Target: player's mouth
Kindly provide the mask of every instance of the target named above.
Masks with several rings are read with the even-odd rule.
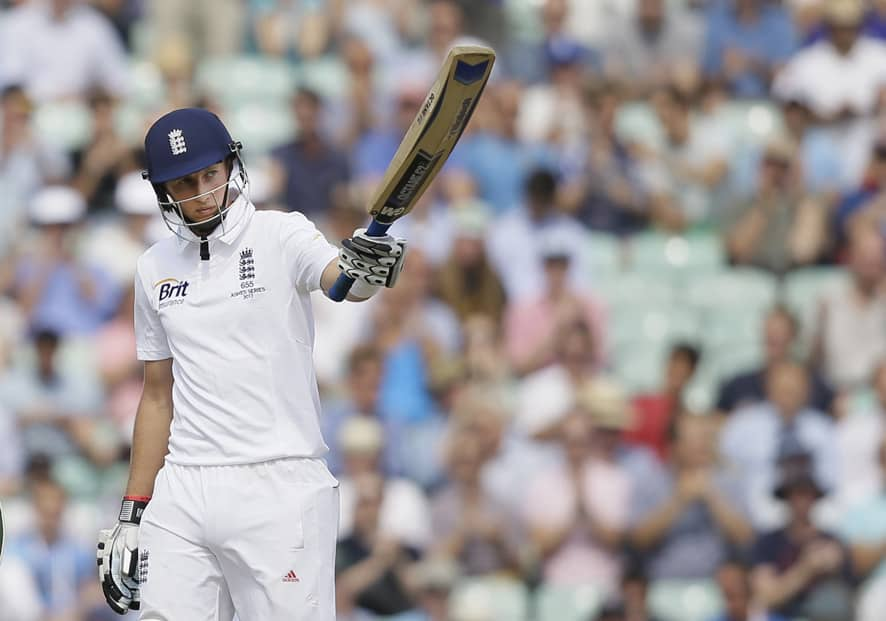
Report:
[[[214,215],[218,213],[217,207],[213,206],[208,206],[206,207],[201,207],[196,210],[196,215],[203,217],[207,217],[211,215]]]

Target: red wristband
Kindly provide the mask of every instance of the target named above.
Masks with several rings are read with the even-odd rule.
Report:
[[[126,496],[122,501],[120,513],[118,519],[119,522],[123,523],[140,524],[141,518],[144,511],[147,506],[149,498],[141,497]]]

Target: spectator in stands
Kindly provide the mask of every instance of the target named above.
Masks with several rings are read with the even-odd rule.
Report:
[[[118,132],[115,100],[108,94],[101,91],[95,91],[87,97],[92,117],[91,141],[73,154],[74,174],[72,184],[84,197],[91,211],[106,210],[114,206],[114,194],[118,180],[126,173],[140,168],[140,159],[138,153]]]
[[[799,323],[793,313],[786,307],[778,305],[768,311],[763,323],[763,364],[760,368],[738,374],[721,384],[715,407],[719,413],[727,415],[744,406],[760,402],[766,400],[766,378],[769,370],[781,363],[794,360],[799,332]],[[810,384],[809,400],[808,405],[813,409],[826,413],[830,413],[834,400],[834,393],[818,371],[810,370],[808,375]]]
[[[43,608],[37,588],[35,578],[31,574],[27,565],[20,559],[11,555],[5,555],[4,561],[0,566],[0,601],[4,602],[4,606],[0,610],[0,621],[40,621],[43,617]]]
[[[432,529],[436,541],[433,547],[434,554],[457,561],[465,575],[479,575],[508,573],[520,578],[522,566],[518,545],[519,534],[507,511],[488,496],[482,486],[483,448],[480,439],[473,435],[469,427],[457,424],[450,433],[447,449],[447,466],[449,483],[434,495],[431,507]]]
[[[85,97],[92,89],[99,87],[117,97],[125,95],[128,89],[127,61],[124,49],[108,20],[90,6],[77,0],[49,0],[45,2],[28,2],[10,11],[2,23],[0,34],[0,87],[21,83],[29,95],[39,102]]]
[[[406,569],[419,558],[419,552],[405,543],[386,535],[383,525],[383,503],[388,499],[385,481],[379,476],[369,474],[354,480],[353,498],[353,531],[346,534],[339,542],[336,552],[336,590],[337,608],[341,614],[351,614],[356,606],[377,615],[393,615],[407,611],[415,606],[407,585]]]
[[[431,528],[430,507],[422,490],[413,482],[407,479],[394,477],[385,478],[381,471],[381,457],[385,442],[384,431],[378,421],[364,416],[350,418],[340,429],[338,440],[344,455],[344,468],[340,480],[341,509],[339,531],[340,539],[350,536],[358,526],[357,504],[363,479],[376,478],[381,480],[383,497],[378,522],[379,532],[403,545],[419,549],[425,549],[431,542]]]
[[[605,72],[608,78],[619,83],[632,94],[641,96],[671,80],[677,72],[697,71],[703,43],[703,27],[696,15],[682,7],[662,0],[639,0],[635,5],[634,14],[627,19],[615,20],[608,29],[603,48]]]
[[[230,57],[242,51],[244,40],[245,4],[239,0],[204,0],[184,3],[173,0],[154,0],[146,8],[147,22],[155,36],[152,40],[153,53],[159,53],[165,48],[175,46],[183,46],[189,56],[195,58],[218,57]]]
[[[116,430],[121,443],[126,446],[130,446],[133,435],[135,418],[144,383],[143,364],[132,355],[136,345],[134,325],[134,286],[127,287],[117,311],[113,318],[102,326],[95,336],[95,351],[97,362],[97,369],[105,396],[103,413]]]
[[[38,588],[41,601],[47,618],[84,618],[87,610],[97,602],[90,601],[89,587],[93,584],[95,575],[95,564],[93,552],[71,538],[63,529],[63,520],[67,503],[66,493],[58,483],[49,477],[34,481],[30,486],[30,495],[36,518],[32,529],[9,542],[8,553],[22,560],[28,567]]]
[[[566,177],[562,194],[565,209],[573,213],[584,225],[593,230],[618,235],[627,235],[638,231],[645,226],[647,209],[645,189],[639,177],[637,158],[631,146],[619,134],[617,122],[625,94],[616,81],[591,82],[585,90],[583,101],[589,130],[585,141],[576,152],[565,159]]]
[[[353,34],[345,34],[340,41],[340,56],[346,71],[346,83],[339,98],[331,98],[328,104],[331,109],[331,116],[341,120],[329,128],[336,142],[348,151],[363,136],[371,131],[377,122],[377,118],[389,103],[380,91],[376,60],[366,40]]]
[[[827,227],[828,213],[826,207],[808,193],[801,184],[797,146],[791,138],[776,135],[767,142],[757,180],[756,192],[749,200],[732,208],[725,214],[723,227],[730,260],[737,265],[749,265],[781,274],[790,269],[816,263],[823,254],[827,243]]]
[[[849,552],[834,536],[817,528],[812,521],[812,507],[825,493],[812,471],[787,467],[781,474],[772,494],[786,502],[789,515],[786,527],[762,534],[756,541],[752,555],[752,580],[755,599],[764,607],[790,618],[799,617],[817,621],[836,621],[852,618],[852,573]]]
[[[323,134],[320,125],[323,102],[319,94],[307,87],[301,87],[292,99],[292,108],[299,134],[294,141],[273,150],[272,155],[276,163],[277,193],[282,192],[285,205],[289,211],[299,211],[311,217],[327,217],[336,192],[344,192],[350,177],[350,168],[346,155],[330,143]]]
[[[485,236],[489,223],[489,211],[483,203],[468,202],[454,205],[450,209],[454,240],[449,257],[436,275],[436,290],[440,299],[452,309],[463,324],[470,316],[481,315],[491,318],[498,324],[501,320],[505,305],[505,293],[499,278],[490,265],[486,249]]]
[[[337,476],[343,471],[343,447],[339,445],[342,427],[355,417],[365,417],[379,422],[382,426],[386,440],[382,462],[383,473],[387,476],[400,475],[402,469],[398,450],[402,444],[402,426],[388,416],[379,407],[379,393],[383,371],[383,359],[380,351],[372,345],[361,345],[354,348],[348,356],[346,383],[347,393],[343,399],[325,404],[322,417],[323,435],[329,445],[330,450],[326,457],[328,466],[333,474]]]
[[[421,613],[414,621],[453,621],[449,608],[449,597],[461,574],[458,564],[444,559],[430,558],[419,562],[412,566],[410,573],[410,582],[416,593],[415,598]]]
[[[713,78],[724,80],[735,95],[746,98],[761,98],[768,94],[770,81],[775,73],[788,59],[794,50],[796,43],[789,15],[784,7],[770,4],[762,0],[738,0],[733,3],[709,9],[707,19],[707,39],[703,58],[705,71]]]
[[[635,415],[632,425],[625,435],[625,440],[632,444],[645,446],[652,450],[663,460],[667,459],[672,427],[678,418],[685,410],[684,393],[696,370],[701,354],[697,348],[687,343],[678,343],[671,348],[664,371],[661,387],[657,393],[642,394],[635,397],[632,404]]]
[[[674,423],[670,461],[655,476],[638,480],[633,491],[631,541],[646,556],[647,570],[651,580],[681,579],[698,580],[709,578],[729,556],[732,549],[742,549],[751,543],[753,534],[748,518],[748,509],[742,502],[741,483],[726,469],[718,468],[716,451],[718,423],[713,418],[696,415],[682,415]]]
[[[558,162],[557,154],[551,146],[543,142],[527,142],[518,135],[517,121],[519,109],[524,93],[524,88],[519,82],[511,80],[494,81],[488,85],[469,126],[471,130],[462,137],[447,166],[461,169],[473,179],[479,197],[490,204],[496,215],[500,215],[519,206],[526,179],[530,172],[539,167],[554,168]]]
[[[846,541],[852,551],[853,567],[856,575],[866,580],[859,590],[858,606],[855,621],[874,621],[882,617],[882,613],[886,604],[886,441],[881,430],[874,440],[877,446],[877,465],[880,470],[880,486],[867,497],[862,499],[848,510],[841,518],[838,530],[842,540]]]
[[[558,325],[558,331],[550,338],[553,342],[552,363],[524,377],[517,388],[519,397],[515,417],[515,424],[521,432],[531,436],[545,437],[552,428],[557,426],[570,410],[581,386],[600,373],[598,349],[593,333],[584,319],[577,318]]]
[[[834,426],[830,418],[808,406],[809,383],[807,370],[797,363],[787,361],[776,364],[768,370],[766,377],[766,401],[739,409],[728,419],[721,434],[720,449],[724,458],[742,480],[744,491],[755,527],[770,527],[780,520],[779,506],[772,502],[771,491],[774,486],[777,462],[787,448],[800,447],[811,455],[811,467],[821,484],[832,490],[839,475]]]
[[[0,185],[3,189],[5,198],[3,213],[0,217],[0,242],[9,243],[15,235],[16,228],[21,224],[27,203],[40,186],[62,180],[69,174],[69,163],[65,154],[59,149],[40,140],[35,134],[33,126],[33,104],[21,85],[8,85],[0,93]]]
[[[93,265],[101,265],[113,278],[119,288],[124,289],[132,286],[138,258],[148,247],[161,238],[172,234],[161,217],[157,197],[151,185],[142,179],[140,171],[132,171],[122,176],[116,184],[114,195],[115,216],[89,228],[81,258]]]
[[[838,156],[843,163],[847,180],[859,181],[863,174],[875,133],[872,117],[879,108],[881,91],[886,81],[886,44],[861,34],[864,6],[862,0],[832,0],[823,4],[826,24],[827,37],[796,54],[778,75],[773,84],[773,92],[779,98],[801,101],[810,108],[817,119],[832,124],[828,131],[838,144]]]
[[[441,359],[454,356],[459,349],[462,337],[460,324],[451,309],[430,295],[430,268],[424,256],[416,249],[410,249],[410,264],[404,267],[395,288],[386,291],[372,308],[372,316],[374,341],[383,352],[385,370],[380,391],[380,407],[396,422],[421,422],[433,416],[435,409],[429,390],[429,369]]]
[[[537,474],[528,481],[523,516],[531,538],[542,558],[542,575],[545,582],[554,585],[595,584],[606,597],[617,594],[621,565],[620,548],[627,523],[632,484],[628,475],[610,456],[599,450],[600,440],[594,436],[598,429],[624,428],[626,420],[625,404],[613,395],[611,389],[598,383],[589,388],[590,394],[559,425],[557,436],[564,461]]]
[[[259,0],[250,0],[247,5],[252,26],[251,38],[259,52],[270,57],[288,59],[312,59],[326,51],[339,25],[333,22],[333,12],[325,9],[320,5],[288,2],[282,3]]]
[[[774,84],[774,90],[777,95],[805,102],[820,119],[831,121],[852,119],[873,113],[878,105],[878,94],[884,83],[883,63],[886,59],[886,45],[862,35],[860,28],[865,13],[862,0],[833,0],[824,4],[827,38],[801,51],[792,58]]]
[[[832,200],[835,194],[844,189],[847,183],[845,168],[838,155],[838,146],[833,136],[814,123],[812,110],[799,99],[786,99],[779,102],[785,131],[799,146],[799,173],[802,179],[802,185],[813,195],[823,196],[827,200]]]
[[[812,359],[819,364],[827,380],[837,389],[847,391],[866,386],[880,360],[886,357],[886,290],[883,285],[886,272],[886,241],[876,230],[862,229],[853,233],[849,241],[847,265],[851,278],[845,285],[825,292],[822,297],[814,333],[816,337]]]
[[[411,80],[406,75],[398,84],[394,94],[394,100],[391,105],[390,119],[367,118],[362,134],[357,135],[351,151],[351,168],[358,187],[368,198],[375,189],[375,185],[382,177],[403,137],[414,120],[417,111],[422,104],[427,93],[427,86],[422,82]]]
[[[842,197],[836,207],[835,220],[839,254],[844,253],[846,244],[852,232],[861,228],[873,227],[886,232],[886,170],[886,137],[879,137],[873,147],[864,177],[860,185],[854,188]]]
[[[624,570],[622,578],[620,599],[623,605],[625,614],[625,621],[658,621],[657,617],[651,615],[648,596],[649,580],[640,560],[636,560]]]
[[[465,342],[463,356],[466,374],[469,380],[479,384],[504,390],[510,385],[511,373],[504,348],[500,324],[487,315],[474,315],[466,320],[464,324]]]
[[[545,52],[554,41],[572,41],[583,47],[590,54],[594,54],[594,50],[590,49],[586,44],[578,40],[568,29],[568,19],[572,13],[569,0],[543,0],[540,4],[535,25],[540,33],[531,42],[523,41],[514,45],[505,56],[507,73],[525,83],[534,83],[548,80],[552,70]]]
[[[546,60],[551,69],[549,81],[538,83],[527,88],[521,100],[517,121],[517,132],[521,139],[528,142],[546,142],[557,148],[567,148],[576,144],[585,131],[581,97],[585,74],[590,60],[588,50],[574,40],[567,38],[557,38],[548,42],[545,50]]]
[[[495,219],[490,227],[487,239],[490,261],[502,280],[509,302],[515,302],[523,298],[542,294],[545,288],[544,265],[542,259],[543,241],[556,242],[570,257],[569,282],[576,291],[584,291],[591,279],[587,272],[586,249],[587,240],[585,231],[581,225],[558,209],[558,180],[552,171],[538,168],[529,174],[525,183],[525,204]]]
[[[97,465],[104,466],[113,462],[116,457],[116,447],[104,446],[96,432],[101,423],[99,417],[102,396],[99,385],[87,374],[59,366],[58,356],[60,337],[57,333],[37,327],[33,337],[35,359],[33,363],[24,360],[5,375],[0,385],[0,403],[16,415],[22,436],[22,443],[26,459],[39,454],[55,457],[83,455]]]
[[[759,609],[759,603],[753,601],[751,584],[748,568],[743,563],[736,561],[727,561],[717,569],[716,578],[724,604],[724,614],[715,618],[711,621],[788,621],[782,617]]]
[[[712,124],[698,125],[691,121],[692,102],[686,94],[672,86],[659,92],[656,101],[658,119],[665,133],[664,144],[654,158],[648,158],[642,169],[642,179],[650,193],[650,217],[654,226],[666,231],[677,232],[715,222],[719,216],[724,182],[729,171],[729,135]]]
[[[573,288],[569,281],[572,258],[567,240],[552,235],[541,241],[540,253],[544,268],[544,289],[541,295],[517,300],[509,305],[505,318],[505,334],[506,346],[512,367],[518,375],[525,375],[546,367],[555,361],[560,342],[559,336],[571,325],[580,322],[585,324],[591,331],[596,367],[601,367],[605,357],[605,321],[600,303],[588,294]]]
[[[3,404],[0,408],[0,446],[4,447],[0,455],[0,497],[8,497],[18,492],[21,486],[24,469],[24,449],[17,418],[16,413]]]
[[[76,190],[61,186],[53,186],[42,189],[31,201],[29,212],[31,222],[36,226],[36,239],[24,249],[24,254],[14,267],[12,294],[30,322],[63,334],[91,334],[113,313],[119,300],[117,290],[109,276],[100,268],[86,265],[75,255],[77,228],[87,210],[83,198]]]
[[[882,478],[882,468],[880,462],[881,441],[886,435],[886,360],[882,360],[878,365],[873,375],[871,385],[875,399],[864,400],[862,404],[850,406],[845,414],[837,422],[837,435],[835,439],[840,455],[840,477],[838,489],[843,506],[856,503],[878,493],[886,482]]]
[[[882,0],[868,0],[868,8],[864,16],[861,27],[863,35],[880,40],[886,39],[886,3]],[[822,24],[820,19],[810,20],[810,22],[815,22],[808,29],[809,33],[804,40],[804,44],[811,44],[826,38],[828,34],[826,24]],[[821,15],[815,15],[815,8],[822,9],[814,3],[805,3],[799,0],[795,4],[809,4],[809,13],[818,19]]]

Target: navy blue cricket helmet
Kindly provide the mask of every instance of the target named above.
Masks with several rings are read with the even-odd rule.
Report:
[[[185,108],[172,111],[159,118],[149,129],[145,138],[146,169],[142,174],[153,186],[167,226],[180,237],[179,229],[183,226],[193,230],[215,221],[222,223],[231,206],[228,193],[232,186],[237,196],[246,194],[248,180],[240,153],[243,144],[234,140],[219,117],[204,108]],[[186,221],[180,203],[202,198],[207,193],[178,201],[173,200],[164,187],[166,182],[195,173],[209,166],[224,161],[231,161],[230,173],[226,181],[209,192],[213,192],[224,185],[228,186],[223,204],[219,204],[217,212],[211,217],[201,222]]]
[[[207,110],[199,108],[184,108],[167,113],[155,122],[148,131],[145,138],[146,178],[153,184],[161,184],[171,180],[191,174],[239,152],[241,145],[232,139],[228,131],[218,116]]]

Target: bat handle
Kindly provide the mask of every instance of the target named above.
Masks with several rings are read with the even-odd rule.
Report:
[[[328,297],[334,301],[339,302],[345,299],[355,280],[343,273],[340,274],[328,293]],[[371,237],[382,237],[386,235],[391,224],[383,224],[373,219],[367,229],[366,234]]]

